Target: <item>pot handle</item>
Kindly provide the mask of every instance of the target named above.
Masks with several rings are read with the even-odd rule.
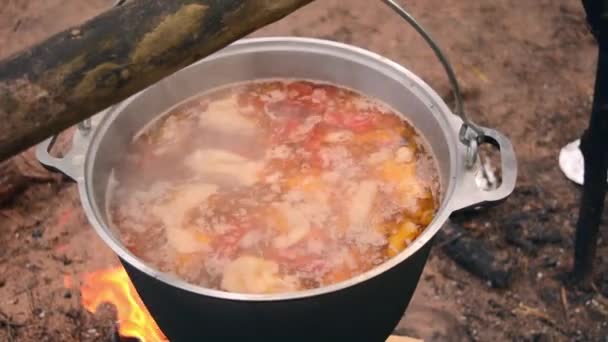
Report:
[[[85,156],[93,126],[93,122],[99,116],[103,115],[104,111],[93,118],[89,118],[78,124],[76,131],[72,139],[72,146],[62,158],[51,156],[50,151],[56,142],[58,136],[55,135],[38,144],[35,149],[36,157],[41,164],[46,168],[53,171],[61,172],[73,180],[78,182],[84,176],[84,164]]]
[[[44,167],[53,171],[61,172],[75,181],[78,181],[82,176],[84,157],[81,155],[77,155],[74,148],[70,149],[62,158],[55,157],[50,154],[50,151],[56,142],[57,136],[55,135],[45,140],[36,146],[35,152],[38,160]]]
[[[500,153],[502,180],[499,188],[488,190],[484,190],[479,187],[476,182],[476,174],[480,172],[482,167],[479,156],[477,156],[475,165],[472,169],[464,165],[460,165],[463,178],[459,180],[454,198],[452,210],[454,213],[473,210],[497,204],[501,202],[509,196],[515,188],[517,176],[517,166],[516,155],[512,144],[506,136],[495,130],[480,126],[484,133],[482,139],[478,140],[480,144],[488,143],[499,149]]]
[[[420,23],[410,14],[394,0],[381,0],[405,21],[414,28],[416,32],[420,35],[432,50],[442,65],[447,75],[454,95],[455,103],[454,113],[463,121],[459,133],[459,138],[462,143],[467,146],[466,163],[467,167],[472,168],[477,156],[478,152],[474,145],[476,140],[483,140],[484,128],[476,124],[470,120],[464,109],[464,101],[456,75],[447,57],[433,38],[429,32],[424,29]]]
[[[464,163],[460,172],[462,178],[458,180],[457,196],[454,197],[453,211],[460,211],[484,206],[500,202],[510,195],[514,189],[517,175],[517,164],[513,147],[509,139],[497,131],[477,125],[468,118],[464,109],[463,99],[456,75],[448,59],[439,46],[428,32],[402,7],[394,0],[381,0],[391,9],[415,29],[417,33],[421,36],[433,51],[446,71],[454,96],[456,105],[454,112],[461,119],[459,133],[459,139],[462,144],[458,149],[462,151],[460,156]],[[496,189],[485,191],[477,186],[475,176],[481,169],[481,161],[478,151],[478,146],[485,143],[489,143],[500,149],[502,173],[502,184]]]

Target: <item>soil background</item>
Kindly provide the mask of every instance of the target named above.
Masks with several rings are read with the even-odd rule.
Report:
[[[594,40],[588,32],[581,3],[574,0],[426,0],[407,2],[407,7],[432,33],[449,56],[463,85],[468,113],[477,123],[505,132],[514,143],[519,163],[518,188],[508,200],[500,205],[460,219],[459,224],[470,234],[484,241],[492,252],[513,269],[512,282],[506,289],[496,289],[461,268],[446,255],[439,246],[435,246],[413,300],[396,333],[424,338],[428,341],[608,341],[608,250],[605,219],[600,236],[593,288],[585,290],[564,287],[560,279],[571,266],[574,228],[581,189],[563,176],[556,163],[560,148],[582,134],[590,113],[597,50]],[[85,273],[115,265],[117,261],[89,226],[81,209],[75,185],[64,177],[51,173],[40,167],[29,151],[14,158],[0,177],[14,177],[15,186],[5,190],[10,198],[0,205],[0,341],[110,341],[115,313],[111,307],[104,307],[96,314],[90,314],[81,306],[77,280]],[[320,0],[277,23],[256,32],[254,36],[277,35],[313,36],[353,44],[379,53],[397,61],[421,76],[449,102],[451,92],[441,67],[419,37],[379,1],[359,0]],[[0,0],[0,58],[4,58],[61,30],[85,20],[110,7],[111,0]],[[75,284],[65,284],[66,276],[76,280]]]

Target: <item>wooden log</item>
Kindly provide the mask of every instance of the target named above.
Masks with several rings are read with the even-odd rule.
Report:
[[[182,68],[214,52],[261,27],[278,20],[313,0],[134,0],[100,15],[79,26],[66,30],[31,48],[0,62],[0,162],[5,159],[130,96]]]
[[[494,288],[506,288],[510,285],[512,273],[512,269],[510,265],[499,258],[493,250],[482,240],[474,237],[462,227],[458,224],[454,222],[448,222],[437,235],[438,243],[444,252],[453,260],[462,267],[474,275],[486,281]]]

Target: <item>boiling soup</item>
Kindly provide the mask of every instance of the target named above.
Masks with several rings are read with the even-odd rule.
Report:
[[[161,271],[172,273],[193,284],[238,293],[279,293],[315,288],[343,281],[377,266],[397,254],[412,242],[431,221],[436,211],[438,186],[435,163],[418,132],[386,105],[349,89],[327,84],[296,80],[268,80],[232,85],[204,93],[175,106],[135,137],[126,156],[114,170],[108,205],[113,227],[123,243],[132,253]]]

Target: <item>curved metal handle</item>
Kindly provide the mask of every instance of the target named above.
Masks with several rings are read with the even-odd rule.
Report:
[[[78,181],[82,176],[84,157],[78,154],[74,147],[68,151],[64,157],[60,158],[54,157],[50,155],[50,151],[56,142],[57,136],[52,136],[36,146],[35,152],[37,158],[42,165],[51,170],[60,172],[66,175],[76,181]]]
[[[466,167],[472,168],[478,154],[477,148],[474,142],[480,143],[483,139],[484,131],[483,127],[479,126],[470,120],[466,114],[464,109],[463,98],[457,78],[453,69],[449,61],[446,56],[438,45],[428,32],[402,7],[392,0],[381,0],[414,28],[418,32],[431,48],[441,63],[445,70],[449,79],[455,99],[456,104],[455,113],[462,119],[463,123],[459,132],[459,139],[467,147],[468,151],[466,155]]]
[[[469,169],[463,166],[463,176],[456,190],[453,203],[453,212],[460,212],[496,204],[507,198],[513,191],[515,187],[517,178],[517,164],[515,151],[509,139],[498,131],[480,126],[484,133],[482,143],[488,143],[496,147],[500,150],[502,181],[498,188],[491,190],[484,190],[479,188],[475,180],[476,173],[481,171],[481,164],[478,157],[474,169]]]
[[[462,94],[454,71],[446,56],[430,34],[404,9],[393,0],[381,0],[417,31],[431,48],[443,66],[449,79],[456,102],[455,114],[459,116],[462,122],[459,132],[459,140],[464,144],[465,149],[461,154],[464,165],[462,172],[463,176],[455,197],[453,208],[453,212],[477,208],[501,202],[514,191],[517,175],[517,165],[515,153],[512,145],[508,138],[494,130],[480,126],[472,122],[465,113]],[[479,188],[476,183],[475,176],[481,169],[481,157],[478,152],[478,146],[484,143],[489,143],[500,149],[502,174],[502,181],[500,186],[496,189],[486,191]]]
[[[84,173],[84,163],[86,153],[94,126],[105,114],[115,107],[111,107],[79,123],[72,139],[72,148],[61,158],[54,157],[49,153],[56,141],[57,137],[56,135],[49,138],[38,144],[35,150],[36,156],[40,163],[48,169],[60,172],[66,175],[76,181],[80,181]]]

